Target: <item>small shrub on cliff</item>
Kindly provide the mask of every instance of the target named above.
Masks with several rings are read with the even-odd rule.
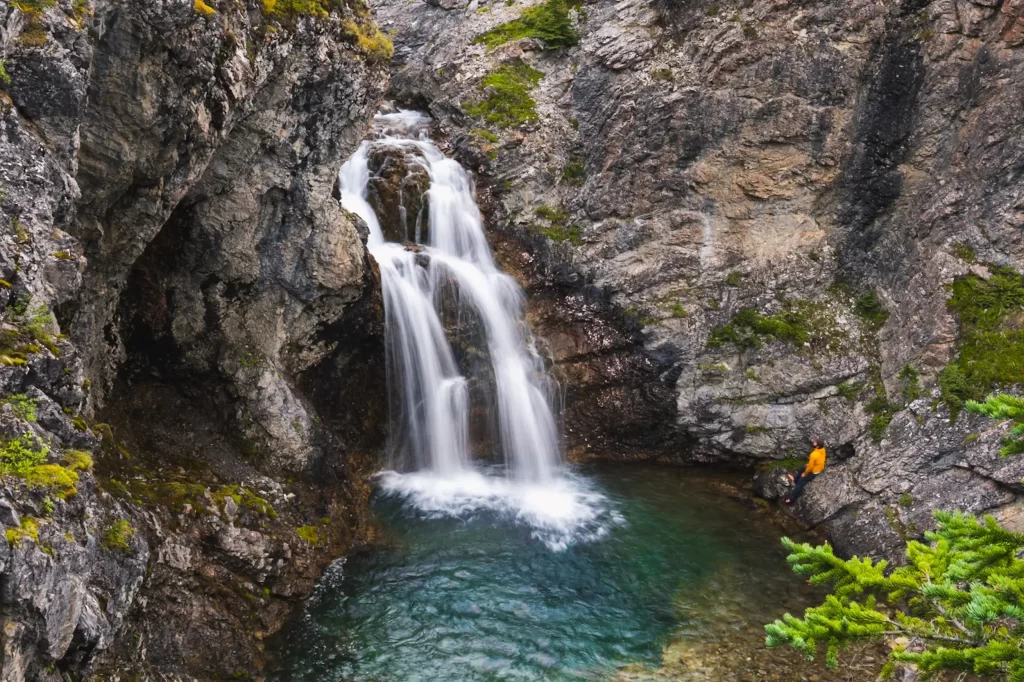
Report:
[[[130,542],[136,531],[127,520],[116,520],[105,532],[101,544],[106,549],[126,552],[130,551],[131,547]]]
[[[9,440],[0,445],[0,475],[11,475],[22,478],[32,469],[45,463],[48,449],[43,443],[28,433],[17,438]]]
[[[37,421],[36,410],[38,401],[30,398],[23,394],[16,394],[7,397],[0,401],[0,405],[10,405],[14,415],[20,419],[33,423]]]
[[[875,328],[879,328],[884,324],[888,317],[888,313],[873,290],[869,290],[857,298],[855,302],[855,311],[862,320],[868,325]]]
[[[955,416],[967,400],[980,401],[996,389],[1024,382],[1024,277],[1007,267],[991,266],[988,280],[971,273],[953,282],[948,307],[956,313],[959,320],[959,347],[955,358],[940,375],[939,382],[943,401],[947,403]]]
[[[578,160],[567,163],[563,168],[561,176],[562,180],[572,185],[581,185],[585,182],[586,176],[586,171],[584,162]]]
[[[11,78],[6,69],[7,59],[5,58],[0,61],[0,82],[5,86],[9,86],[11,83]]]
[[[356,46],[362,53],[372,60],[379,61],[387,61],[391,59],[394,53],[394,47],[390,38],[379,30],[378,26],[371,19],[362,24],[350,19],[343,22],[346,33],[354,38]]]
[[[767,647],[789,644],[812,659],[823,647],[829,667],[836,667],[840,651],[849,645],[876,640],[889,640],[896,644],[883,671],[883,677],[891,676],[897,663],[913,665],[926,676],[943,671],[992,675],[1018,682],[1024,679],[1024,561],[1017,557],[1024,551],[1024,535],[1007,531],[990,516],[981,521],[967,514],[936,512],[937,529],[925,534],[928,544],[911,540],[906,547],[907,566],[891,569],[886,561],[874,562],[869,558],[843,560],[835,556],[829,545],[815,547],[783,539],[793,570],[813,584],[832,588],[822,605],[806,609],[802,619],[789,614],[765,627]]]
[[[543,204],[535,209],[534,214],[539,218],[548,222],[548,225],[531,225],[532,229],[556,242],[569,242],[575,245],[582,244],[579,226],[568,223],[570,217],[567,211],[561,207],[554,208]]]
[[[517,19],[502,24],[476,37],[473,44],[484,44],[491,48],[524,38],[534,38],[543,41],[546,50],[575,46],[579,41],[579,36],[573,26],[570,10],[579,10],[581,4],[580,0],[548,0],[542,4],[531,7],[523,11]]]
[[[462,102],[463,109],[471,116],[478,117],[503,129],[539,120],[535,101],[529,93],[543,77],[543,73],[523,63],[503,64],[484,77],[479,86],[487,95],[478,103]]]

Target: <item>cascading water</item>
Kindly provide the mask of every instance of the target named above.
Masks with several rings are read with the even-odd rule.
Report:
[[[375,138],[364,142],[339,171],[342,206],[364,219],[371,230],[367,246],[380,266],[385,302],[388,378],[391,389],[391,465],[405,473],[387,472],[381,477],[384,490],[409,498],[417,507],[429,513],[461,515],[482,508],[510,511],[535,527],[550,545],[562,546],[584,528],[593,536],[599,497],[563,470],[558,426],[551,406],[555,389],[523,320],[523,294],[512,278],[497,269],[487,243],[472,181],[458,162],[448,158],[426,137],[427,117],[415,112],[403,111],[375,116]],[[406,166],[427,172],[427,242],[414,247],[387,241],[380,220],[368,200],[370,158],[372,153],[399,155]],[[487,380],[472,376],[476,383],[488,383],[488,405],[496,412],[494,441],[506,464],[501,475],[474,467],[470,450],[470,415],[473,408],[469,379],[461,373],[444,321],[454,305],[454,319],[471,317],[479,322],[489,363]],[[422,236],[421,216],[416,216],[416,241]],[[403,209],[399,213],[403,223],[410,218]]]

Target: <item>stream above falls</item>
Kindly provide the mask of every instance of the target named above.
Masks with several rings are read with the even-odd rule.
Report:
[[[280,682],[451,682],[612,680],[660,664],[665,645],[681,641],[703,646],[716,642],[763,649],[763,624],[806,605],[810,590],[788,570],[777,527],[716,490],[717,478],[693,471],[642,465],[600,465],[573,471],[604,504],[604,533],[581,536],[558,550],[536,537],[531,522],[492,506],[440,517],[381,489],[373,504],[379,525],[375,543],[337,563],[323,580],[315,596],[272,645],[278,661],[270,679]],[[795,655],[780,652],[783,661]]]

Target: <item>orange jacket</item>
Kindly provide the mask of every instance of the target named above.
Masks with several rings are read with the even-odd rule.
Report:
[[[819,447],[811,451],[807,465],[802,475],[814,474],[818,474],[825,468],[826,454],[824,447]]]

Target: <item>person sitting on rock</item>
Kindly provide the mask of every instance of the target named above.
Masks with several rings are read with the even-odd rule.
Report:
[[[804,470],[795,481],[793,475],[788,473],[789,480],[795,482],[795,486],[789,496],[784,500],[786,504],[790,504],[798,498],[807,484],[825,469],[826,453],[823,441],[817,437],[811,438],[812,451],[809,456],[809,460]]]

